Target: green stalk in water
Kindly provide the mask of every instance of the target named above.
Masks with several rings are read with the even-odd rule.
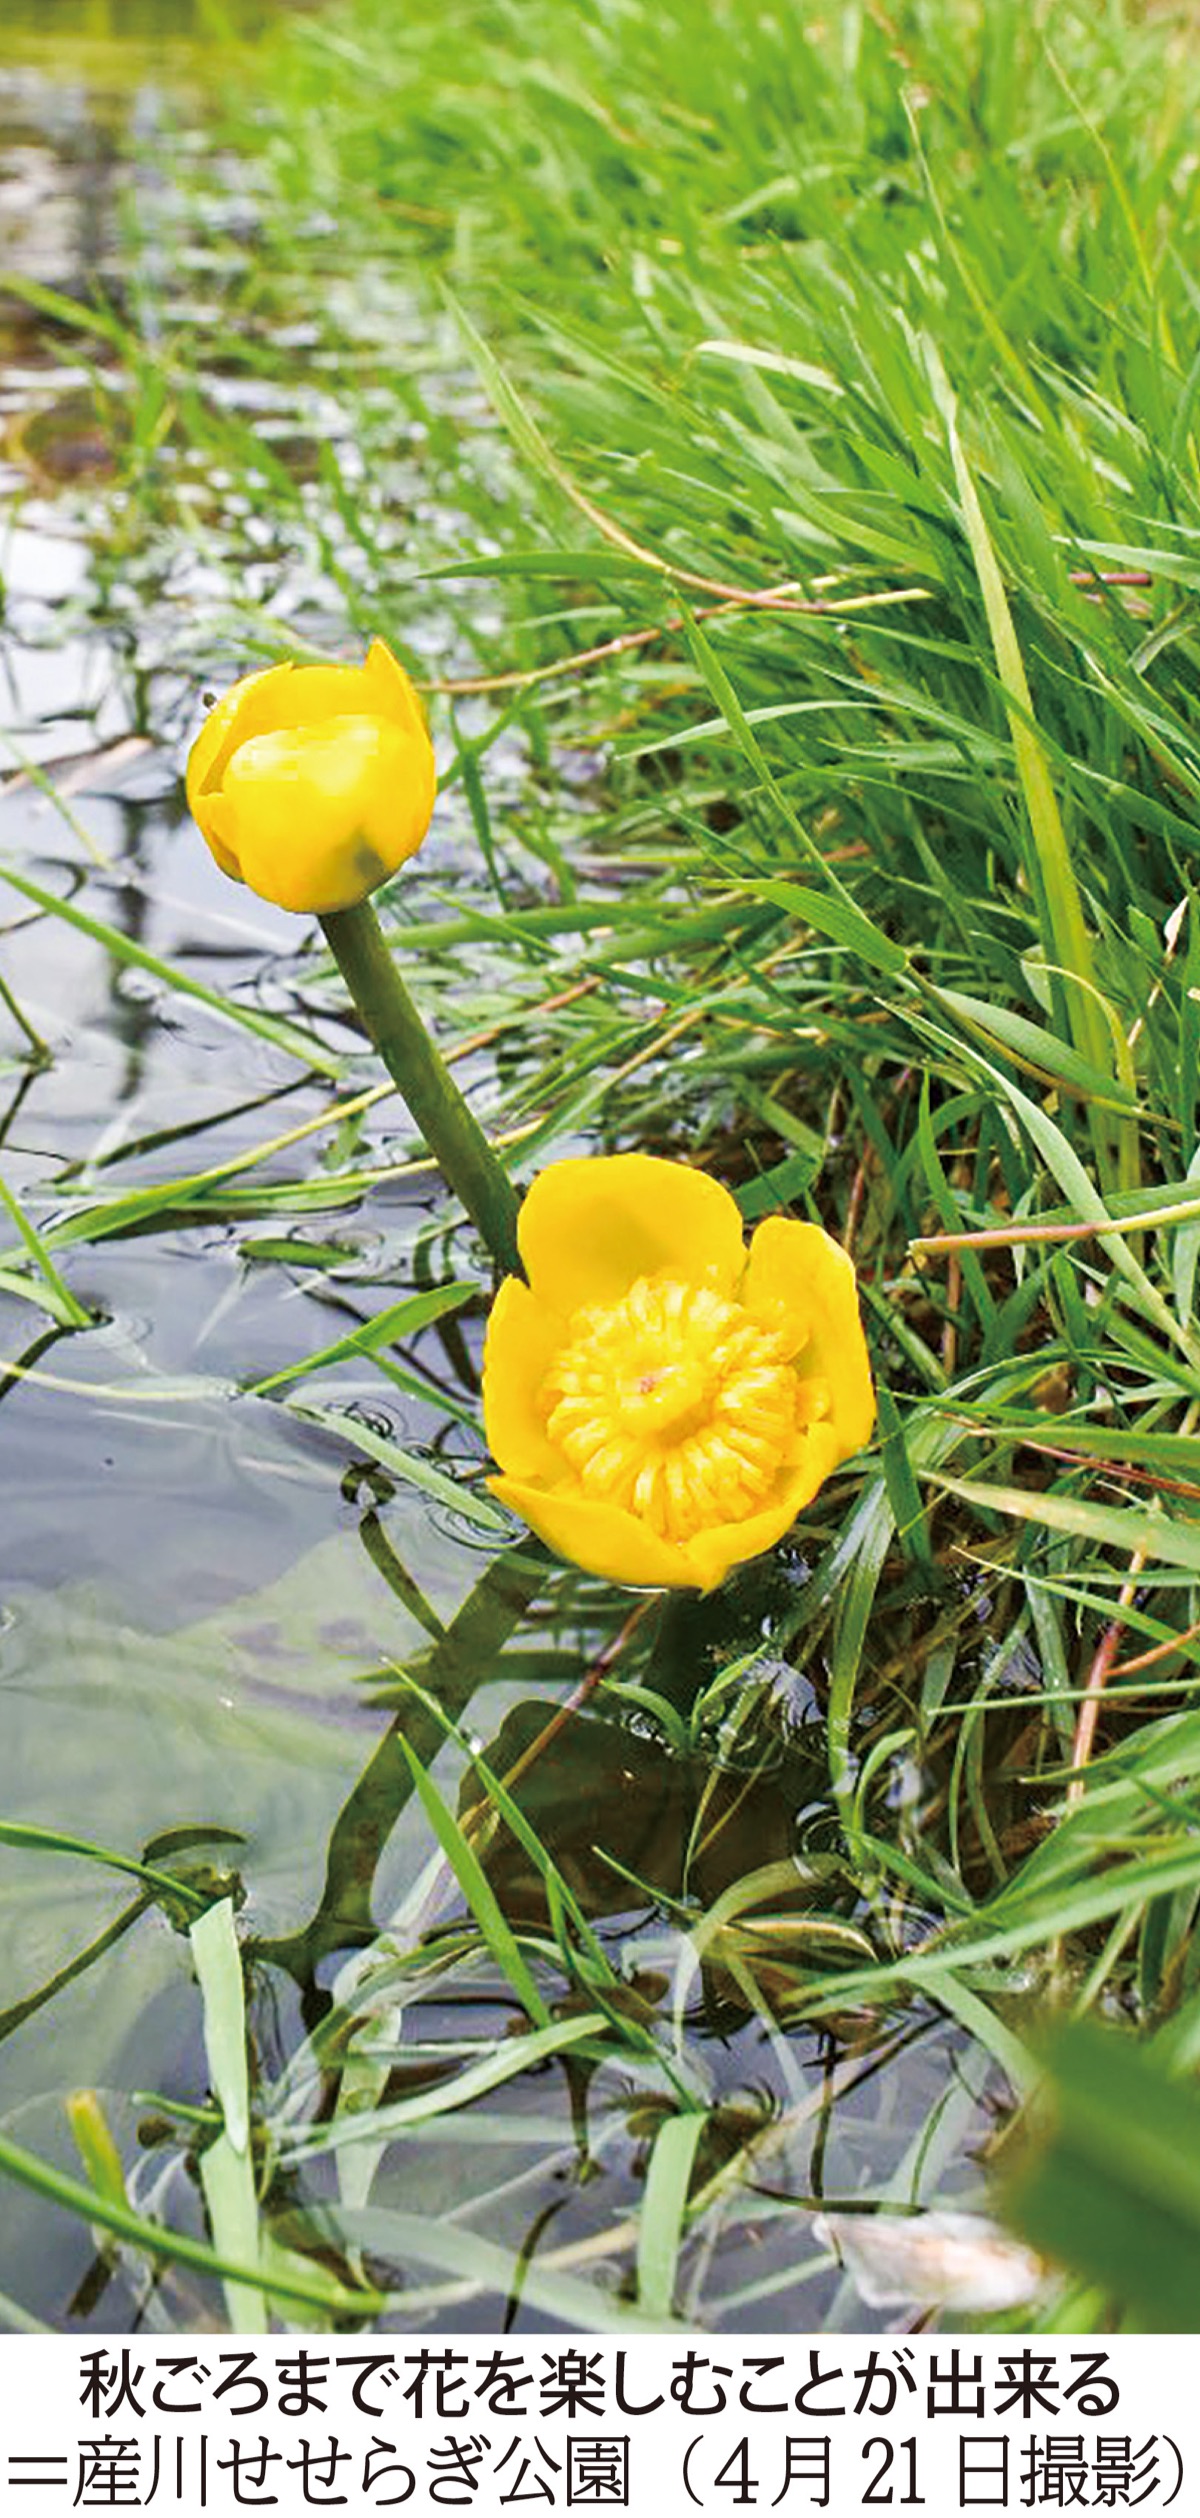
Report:
[[[504,1274],[522,1274],[517,1242],[518,1196],[504,1168],[470,1110],[433,1043],[389,952],[370,900],[363,900],[355,906],[322,915],[321,926],[372,1042],[421,1131],[430,1151]]]

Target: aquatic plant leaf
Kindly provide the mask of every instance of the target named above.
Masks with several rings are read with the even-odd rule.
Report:
[[[645,2315],[665,2320],[670,2317],[674,2300],[680,2246],[684,2227],[689,2187],[697,2149],[707,2119],[703,2110],[667,2117],[655,2140],[647,2171],[637,2248],[638,2305]]]
[[[200,2154],[200,2174],[216,2247],[223,2256],[254,2264],[259,2252],[258,2208],[250,2146],[250,2120],[245,2005],[241,1958],[234,1928],[232,1899],[214,1902],[191,1928],[190,1939],[204,2006],[204,2038],[213,2088],[223,2111],[222,2133]],[[266,2332],[268,2321],[262,2292],[227,2278],[225,2288],[231,2324],[236,2331]]]
[[[204,2007],[204,2039],[213,2089],[221,2105],[226,2132],[235,2151],[244,2153],[248,2148],[250,2128],[245,2006],[241,1959],[233,1923],[233,1900],[223,1899],[211,1905],[191,1928],[190,1940]]]
[[[284,1403],[298,1416],[325,1428],[402,1480],[417,1487],[435,1501],[445,1504],[477,1527],[495,1535],[508,1536],[510,1521],[465,1485],[461,1485],[428,1462],[377,1431],[363,1420],[334,1407],[292,1400]]]

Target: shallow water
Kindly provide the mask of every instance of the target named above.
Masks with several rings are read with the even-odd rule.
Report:
[[[280,1217],[299,1254],[288,1274],[256,1264],[235,1225],[188,1220],[81,1251],[65,1272],[103,1325],[81,1336],[49,1336],[25,1304],[2,1303],[3,1355],[33,1376],[4,1386],[1,1659],[7,1813],[135,1852],[167,1826],[211,1824],[245,1833],[256,1929],[279,1934],[301,1923],[330,1825],[380,1725],[349,1684],[359,1670],[411,1648],[421,1629],[385,1591],[358,1537],[362,1507],[342,1493],[348,1451],[272,1402],[228,1394],[337,1336],[374,1298],[353,1285],[409,1238],[404,1194],[384,1188],[354,1215],[319,1219],[320,1237],[345,1239],[347,1274],[337,1286],[302,1265],[306,1218]],[[195,839],[181,805],[178,737],[195,709],[192,692],[170,668],[135,684],[118,623],[96,627],[86,467],[68,423],[85,377],[28,307],[11,303],[3,377],[3,725],[8,771],[0,805],[4,862],[207,985],[267,1006],[288,1006],[295,922],[227,886]],[[2,1015],[0,1169],[44,1223],[70,1196],[130,1188],[225,1162],[328,1108],[328,1084],[10,892],[3,904],[0,969],[52,1059],[31,1071],[15,1024]],[[198,8],[128,7],[7,11],[0,46],[3,263],[68,296],[120,278],[119,189],[163,113],[163,82],[195,78]],[[0,2049],[0,2105],[17,2137],[54,2141],[51,2095],[81,2083],[195,2093],[204,2076],[185,1950],[154,1914]],[[0,2009],[20,2004],[129,1903],[120,1885],[88,1863],[6,1858]],[[86,2235],[57,2220],[30,2289],[25,2207],[5,2204],[21,2298],[56,2321],[92,2248]],[[447,1616],[478,1571],[478,1558],[410,1505],[426,1598]],[[30,416],[64,412],[55,464],[29,457]],[[336,1050],[348,1042],[337,1017],[317,1025]],[[406,1408],[405,1437],[440,1434]],[[53,771],[55,797],[40,790],[26,764]]]
[[[358,1159],[381,1176],[349,1205],[306,1204],[333,1130],[276,1152],[254,1176],[298,1185],[269,1228],[199,1188],[139,1229],[68,1253],[63,1272],[99,1325],[68,1335],[0,1292],[4,1813],[136,1855],[171,1831],[193,1831],[188,1861],[240,1882],[242,1932],[275,1954],[256,1974],[255,2034],[263,2073],[284,2068],[353,1934],[327,1933],[299,1966],[295,1938],[320,1910],[330,1836],[385,1730],[362,1678],[415,1655],[473,1592],[494,1544],[447,1507],[370,1472],[347,1441],[244,1389],[340,1336],[408,1286],[429,1184],[402,1174],[409,1133],[394,1102],[365,1113]],[[331,1081],[121,954],[119,939],[243,1005],[288,1015],[337,1057],[357,1050],[337,997],[297,955],[297,922],[225,883],[187,823],[179,767],[197,715],[191,620],[222,593],[220,552],[130,553],[129,577],[97,582],[119,464],[89,377],[92,345],[0,292],[4,612],[0,861],[112,931],[107,939],[67,925],[6,885],[0,904],[0,976],[51,1055],[34,1063],[13,1014],[0,1006],[0,1175],[42,1225],[85,1203],[223,1165],[331,1110]],[[198,2104],[207,2076],[187,1945],[159,1906],[135,1912],[128,1881],[72,1855],[6,1851],[0,1960],[0,2122],[15,2140],[77,2172],[60,2100],[78,2085],[100,2089],[137,2193],[199,2225],[178,2155],[147,2147],[148,2092]],[[221,75],[197,4],[104,7],[57,3],[8,12],[0,42],[1,216],[8,267],[65,297],[131,285],[121,203],[131,179],[152,200],[167,91]],[[828,2196],[927,2193],[987,2126],[984,2075],[956,2029],[930,2021],[830,2080],[825,2041],[805,2032],[782,2079],[774,2042],[722,2006],[718,1986],[706,2050],[714,2097],[779,2114],[767,2190],[803,2190],[818,2128]],[[507,2092],[508,2121],[474,2157],[452,2119],[441,2149],[401,2147],[373,2198],[384,2205],[411,2193],[516,2250],[544,2218],[554,2246],[587,2258],[640,2196],[643,2139],[616,2074],[590,2102],[606,2173],[581,2181],[567,2081]],[[88,2230],[6,2191],[0,2286],[50,2323],[116,2328],[148,2313],[196,2324],[219,2304],[173,2275],[149,2305],[130,2267],[98,2272]],[[770,2271],[781,2324],[878,2322],[830,2274],[810,2283],[803,2226],[764,2216],[729,2228],[708,2290],[696,2271],[692,2313],[762,2328],[763,2306],[739,2294]],[[517,1657],[472,1672],[470,1724],[481,1740],[561,1699],[614,1628],[591,1594],[552,1582]],[[670,1883],[689,1821],[678,1770],[645,1744],[613,1775],[603,1827],[636,1876]],[[368,1363],[323,1375],[319,1394],[432,1460],[470,1457],[476,1445],[454,1413],[390,1391]],[[429,1832],[396,1795],[362,1857],[376,1917],[442,1918],[448,1884],[421,1889]],[[256,587],[314,635],[344,640],[330,591],[270,546]],[[539,1821],[566,1860],[580,1811],[595,1808],[595,1740],[548,1774]],[[507,2028],[512,2010],[482,1984],[431,1992],[420,2010],[425,2039]],[[478,1323],[424,1333],[410,1352],[453,1401],[470,1406]],[[615,1907],[609,1881],[595,1911],[629,1967],[662,1965],[661,1925]],[[463,806],[451,800],[420,862],[432,895],[464,878]],[[496,2325],[499,2305],[459,2297],[418,2311],[419,2324]],[[277,433],[296,420],[232,376],[211,385]],[[764,1860],[762,1826],[792,1826],[756,1803],[740,1868]],[[473,1273],[470,1252],[436,1249],[433,1276]],[[309,374],[304,391],[336,432],[337,405]],[[522,2131],[529,2108],[558,2122],[557,2142]],[[361,1058],[335,1098],[376,1078]],[[387,1578],[388,1549],[421,1590]],[[69,1973],[110,1926],[113,1946]]]

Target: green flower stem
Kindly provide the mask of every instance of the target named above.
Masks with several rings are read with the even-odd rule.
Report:
[[[519,1200],[516,1191],[436,1050],[390,954],[371,903],[367,900],[352,908],[323,915],[321,926],[373,1044],[406,1103],[438,1165],[504,1273],[522,1275],[516,1229]]]

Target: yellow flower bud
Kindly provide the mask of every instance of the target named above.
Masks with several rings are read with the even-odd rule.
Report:
[[[363,666],[279,666],[242,678],[213,708],[190,753],[187,775],[187,804],[221,869],[279,907],[323,915],[354,907],[417,851],[429,826],[437,787],[432,746],[412,684],[381,639],[373,641]]]
[[[683,1164],[634,1154],[565,1161],[540,1173],[519,1211],[518,1242],[528,1281],[506,1278],[493,1307],[485,1344],[483,1398],[488,1441],[503,1474],[488,1483],[554,1550],[592,1572],[629,1585],[716,1587],[733,1567],[775,1545],[832,1471],[867,1442],[876,1408],[851,1259],[819,1226],[775,1216],[759,1224],[746,1251],[737,1203],[719,1183]]]

